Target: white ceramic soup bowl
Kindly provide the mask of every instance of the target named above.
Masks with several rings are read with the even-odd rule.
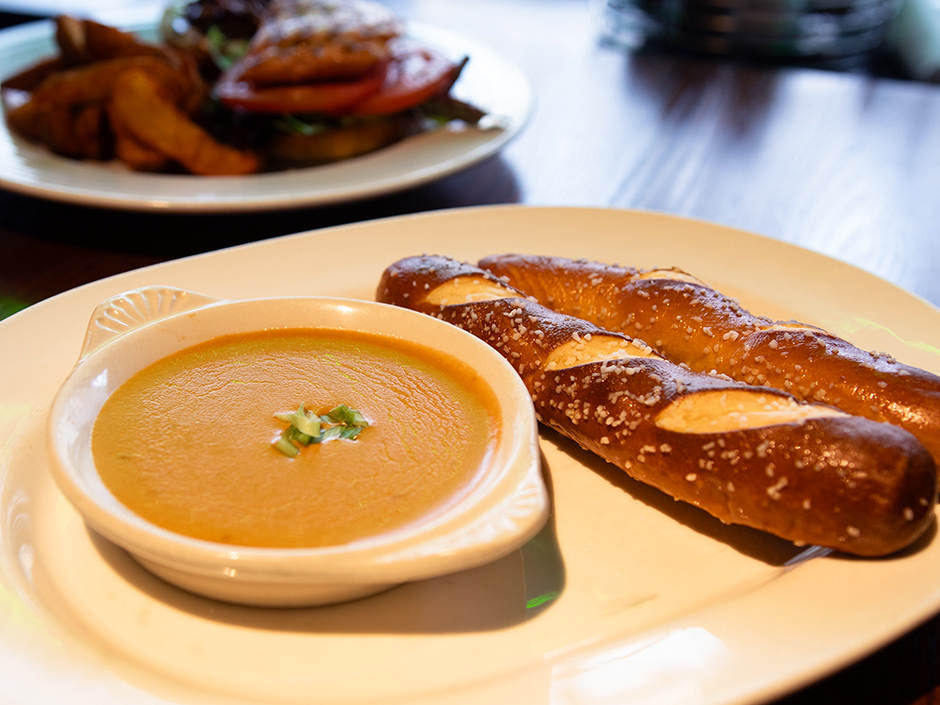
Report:
[[[379,303],[324,297],[291,297],[228,301],[167,287],[150,287],[124,293],[101,303],[92,316],[80,359],[54,400],[48,420],[48,450],[55,481],[91,529],[128,552],[147,569],[167,581],[189,591],[220,600],[262,606],[295,606],[323,604],[367,596],[404,582],[428,578],[485,564],[510,553],[536,534],[547,518],[549,502],[540,469],[536,419],[526,389],[510,365],[487,345],[461,330],[431,317]],[[319,328],[360,331],[414,341],[463,361],[481,374],[496,396],[498,438],[490,461],[470,490],[448,510],[402,528],[342,545],[317,548],[261,548],[215,543],[174,533],[148,522],[119,502],[106,487],[97,472],[91,449],[91,430],[101,407],[110,394],[135,373],[180,350],[225,335],[290,328]]]

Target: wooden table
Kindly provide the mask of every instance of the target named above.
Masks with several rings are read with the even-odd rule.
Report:
[[[804,246],[854,264],[940,305],[940,280],[935,271],[940,249],[940,87],[857,73],[749,64],[657,52],[632,53],[597,42],[597,27],[584,0],[435,0],[399,0],[392,5],[415,20],[448,28],[489,44],[523,68],[534,84],[538,103],[530,125],[501,154],[461,173],[407,192],[340,206],[235,216],[188,216],[105,211],[49,202],[0,191],[0,316],[94,279],[152,263],[243,242],[332,225],[418,211],[489,204],[576,205],[646,209],[709,220]],[[860,662],[780,701],[789,704],[856,702],[908,705],[940,702],[939,616]]]

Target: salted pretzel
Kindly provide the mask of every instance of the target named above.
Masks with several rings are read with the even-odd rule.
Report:
[[[377,288],[377,300],[433,315],[458,326],[487,342],[515,367],[530,392],[539,420],[642,481],[707,511],[724,522],[747,525],[802,544],[816,544],[863,556],[891,554],[915,541],[931,523],[937,491],[937,472],[931,456],[912,435],[897,427],[853,416],[824,405],[801,403],[782,391],[737,383],[722,376],[697,373],[669,362],[643,343],[542,306],[482,269],[437,255],[403,259],[386,269]]]
[[[640,338],[670,360],[701,372],[715,371],[745,383],[774,387],[789,392],[798,399],[828,404],[854,415],[901,426],[919,438],[940,466],[940,376],[900,363],[888,354],[867,352],[822,329],[792,321],[776,321],[752,314],[734,300],[679,269],[642,270],[558,257],[502,255],[482,259],[480,265],[554,310],[583,318],[604,328]]]

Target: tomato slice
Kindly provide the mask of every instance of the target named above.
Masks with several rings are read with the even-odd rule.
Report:
[[[223,104],[250,112],[278,114],[323,114],[329,116],[351,115],[370,116],[388,115],[403,112],[436,96],[446,94],[459,76],[461,67],[435,51],[428,48],[405,42],[396,42],[391,60],[382,64],[379,68],[356,80],[270,86],[257,86],[241,79],[241,72],[237,65],[223,75],[215,87],[216,94]]]
[[[223,104],[250,112],[280,114],[286,113],[299,114],[313,113],[331,115],[347,114],[352,108],[384,87],[389,65],[384,64],[358,80],[258,87],[240,79],[240,72],[235,68],[223,75],[215,87],[216,95]]]
[[[447,93],[459,75],[461,68],[442,55],[428,48],[410,44],[398,43],[395,48],[392,62],[389,66],[384,82],[378,91],[357,103],[350,113],[357,115],[384,115],[398,113],[421,104],[433,97]]]

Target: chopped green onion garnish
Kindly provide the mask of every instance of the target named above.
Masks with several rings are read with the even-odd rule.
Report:
[[[290,457],[295,457],[299,454],[300,450],[297,446],[290,442],[286,435],[281,435],[278,439],[274,441],[273,446],[281,452]]]
[[[296,428],[292,426],[285,431],[285,434],[290,440],[295,441],[303,445],[308,445],[314,441],[314,439],[319,437],[319,434],[316,436],[304,433]]]
[[[340,426],[332,426],[326,428],[318,442],[322,442],[342,437],[340,436],[342,431]]]
[[[357,437],[362,431],[364,427],[360,426],[355,426],[353,427],[343,427],[343,430],[341,432],[341,437],[345,439],[353,439]]]
[[[357,427],[367,427],[368,423],[362,414],[358,411],[341,404],[330,411],[326,416],[330,423],[340,424]]]
[[[279,451],[291,457],[296,457],[300,451],[298,444],[303,446],[335,439],[353,440],[370,424],[359,411],[342,404],[335,407],[327,413],[318,417],[305,409],[302,403],[295,412],[273,414],[276,418],[291,425],[271,444]]]
[[[275,414],[275,418],[288,423],[302,433],[312,437],[316,437],[320,435],[320,430],[321,422],[319,417],[305,410],[302,403],[296,412]]]

